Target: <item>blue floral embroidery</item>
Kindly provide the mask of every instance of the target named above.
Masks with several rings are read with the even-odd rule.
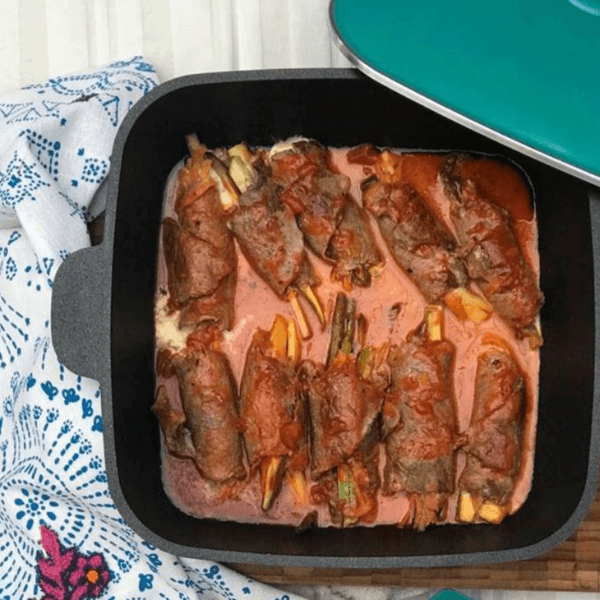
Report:
[[[13,208],[25,199],[35,201],[41,188],[50,187],[49,183],[43,180],[34,163],[28,163],[23,160],[15,150],[12,158],[8,164],[6,172],[0,174],[0,204],[6,208]]]
[[[209,568],[211,569],[204,569],[204,573],[206,574],[207,578],[212,579],[218,574],[220,569],[217,565],[214,565]]]
[[[88,399],[83,399],[82,402],[82,418],[86,418],[92,415],[93,414],[92,401]]]
[[[12,282],[17,273],[17,266],[15,260],[11,257],[9,257],[6,262],[5,271],[6,279]]]
[[[51,381],[47,381],[41,384],[41,387],[44,392],[48,397],[51,400],[55,399],[54,398],[58,393],[58,388],[57,388],[53,385]]]
[[[163,564],[162,562],[156,553],[152,553],[152,554],[147,555],[148,562],[148,566],[153,573],[157,573],[159,569],[157,568],[159,567]]]
[[[90,183],[102,183],[107,175],[108,169],[108,162],[103,159],[93,158],[86,158],[81,175],[81,180]]]
[[[27,332],[31,322],[29,318],[24,316],[21,311],[16,308],[0,293],[0,313],[3,317],[0,321],[0,368],[4,368],[15,361],[16,358],[21,355],[24,345],[29,339],[29,335]]]
[[[148,589],[152,589],[153,585],[153,574],[139,574],[139,590],[143,592]]]
[[[153,553],[148,555],[149,560],[154,566],[158,566],[162,565],[162,562],[156,553]]]
[[[0,103],[0,115],[5,118],[9,118],[14,115],[27,109],[32,106],[33,102],[27,102],[23,103],[10,104]]]
[[[140,62],[135,66],[136,70],[150,72],[154,72],[154,70],[153,66],[148,63],[144,62]]]
[[[40,493],[36,490],[29,490],[25,488],[21,489],[22,497],[15,499],[15,505],[23,508],[17,512],[16,517],[19,520],[26,518],[26,526],[28,530],[32,529],[35,518],[44,515],[51,521],[56,521],[56,514],[52,509],[60,505],[55,501],[50,499],[50,496],[46,493]]]
[[[70,389],[64,389],[62,392],[63,399],[65,404],[73,403],[79,401],[80,397],[73,388],[68,388]]]
[[[29,127],[21,132],[20,136],[24,136],[27,140],[31,149],[41,166],[43,166],[54,181],[58,181],[60,151],[61,147],[61,142],[50,140],[41,133],[37,132]],[[62,103],[51,103],[43,102],[42,105],[50,112]]]

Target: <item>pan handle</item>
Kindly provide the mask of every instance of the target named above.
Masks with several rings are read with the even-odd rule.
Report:
[[[107,243],[77,251],[68,257],[58,270],[53,287],[51,309],[51,328],[52,342],[59,360],[70,370],[78,374],[98,380],[102,379],[103,364],[109,355],[110,347],[109,319],[107,317],[110,310],[110,292]]]

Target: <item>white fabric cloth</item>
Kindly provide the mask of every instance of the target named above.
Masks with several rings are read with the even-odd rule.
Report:
[[[153,67],[139,56],[91,72],[56,78],[0,97],[0,599],[76,600],[100,596],[114,600],[146,598],[180,599],[205,598],[279,600],[290,596],[207,561],[187,560],[168,555],[140,539],[122,520],[109,495],[105,473],[99,384],[69,372],[58,362],[50,340],[50,309],[53,279],[59,266],[72,251],[90,245],[86,227],[86,210],[95,192],[108,173],[109,158],[117,128],[132,105],[158,83]]]

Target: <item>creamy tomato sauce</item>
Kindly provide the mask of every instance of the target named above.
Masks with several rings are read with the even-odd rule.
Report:
[[[459,321],[447,308],[444,312],[443,336],[456,345],[454,381],[459,433],[467,430],[473,404],[477,358],[490,336],[499,336],[509,344],[526,377],[527,404],[521,473],[512,498],[511,512],[515,512],[527,497],[532,480],[539,379],[539,352],[531,349],[526,341],[517,340],[511,329],[495,315],[483,322]],[[177,458],[168,453],[162,443],[162,474],[165,490],[175,505],[184,512],[194,516],[247,522],[297,525],[308,512],[318,511],[320,526],[332,525],[327,506],[300,505],[285,484],[272,509],[267,514],[261,510],[258,476],[237,486],[235,499],[223,499],[223,490],[202,479],[191,460]],[[400,345],[422,320],[426,303],[418,290],[391,257],[373,218],[369,215],[379,248],[385,258],[385,267],[369,288],[354,288],[350,295],[357,299],[357,311],[365,316],[368,324],[366,344],[378,347],[387,342]],[[267,285],[255,274],[238,248],[238,281],[235,299],[235,327],[225,333],[221,348],[229,359],[239,387],[246,354],[256,328],[269,330],[277,313],[289,319],[295,316],[289,303],[279,300]],[[525,256],[539,278],[539,255],[537,249],[537,228],[528,189],[520,175],[505,164],[486,158],[478,170],[468,173],[494,201],[501,203],[507,190],[514,202],[504,207],[513,215],[515,233]],[[331,319],[336,295],[343,288],[329,279],[331,267],[309,252],[310,259],[321,280],[317,293],[326,311],[327,327],[322,331],[309,305],[303,304],[314,333],[311,339],[302,341],[302,357],[324,363],[329,343]],[[409,154],[402,169],[408,181],[421,191],[426,190],[425,199],[450,229],[449,209],[438,173],[444,156],[431,154],[423,168],[417,169]],[[166,270],[161,246],[159,252],[158,285],[156,303],[156,325],[157,347],[169,346],[176,350],[183,348],[186,336],[177,330],[177,314],[167,315],[165,310]],[[360,204],[360,183],[371,171],[368,166],[347,163],[347,149],[333,149],[332,156],[334,166],[351,178],[351,195]],[[379,511],[374,525],[398,523],[408,509],[408,501],[401,496],[390,498],[379,495]],[[173,209],[176,169],[166,186],[164,216],[174,216]],[[181,407],[176,379],[159,379],[157,383],[166,386],[175,406]],[[449,502],[448,522],[455,522],[456,492]],[[458,451],[457,480],[464,465],[464,455]],[[386,459],[381,448],[380,468]]]

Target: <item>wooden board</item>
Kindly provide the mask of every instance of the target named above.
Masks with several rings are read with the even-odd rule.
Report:
[[[531,560],[491,565],[478,565],[447,568],[415,568],[371,570],[275,567],[235,564],[227,565],[232,568],[262,582],[273,584],[301,585],[314,584],[361,586],[390,586],[468,589],[542,590],[565,591],[600,591],[600,486],[589,512],[585,519],[572,536],[547,554]]]

